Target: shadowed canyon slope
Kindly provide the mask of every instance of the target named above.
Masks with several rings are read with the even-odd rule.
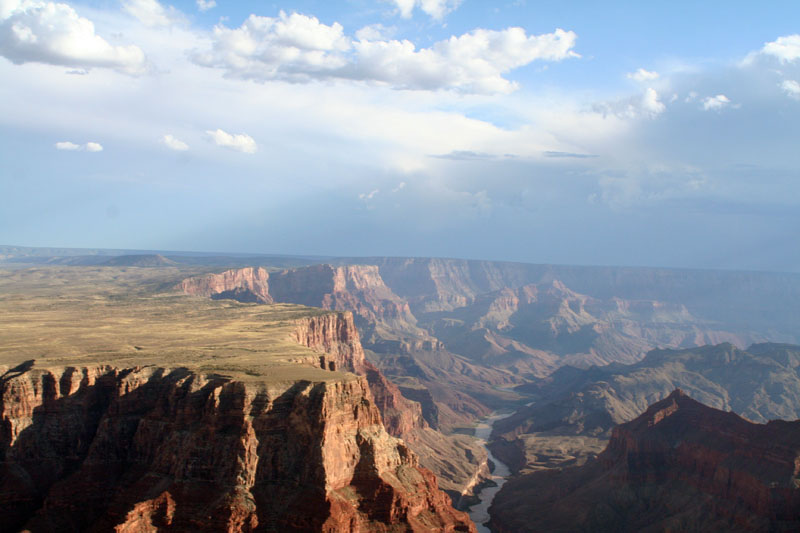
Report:
[[[774,419],[794,420],[800,417],[800,346],[764,343],[754,345],[744,351],[728,343],[683,350],[653,350],[641,361],[631,365],[612,365],[582,369],[567,367],[558,370],[545,380],[521,387],[534,394],[536,401],[495,425],[493,450],[515,469],[531,469],[570,461],[600,451],[615,425],[632,420],[650,404],[668,395],[671,390],[679,387],[708,406],[733,411],[758,423]]]
[[[747,421],[735,414],[707,407],[677,390],[665,399],[654,404],[636,419],[615,428],[608,446],[599,457],[580,467],[536,472],[514,479],[505,484],[492,507],[492,526],[497,533],[548,531],[797,531],[800,523],[800,422],[773,421],[762,425]]]
[[[351,315],[282,304],[262,306],[128,290],[174,272],[104,269],[76,271],[45,269],[4,273],[0,282],[0,503],[4,528],[33,530],[144,531],[167,527],[179,530],[218,531],[474,531],[467,516],[453,509],[431,473],[420,466],[416,455],[384,429],[379,404],[392,405],[391,398],[376,398]],[[409,419],[420,420],[418,404],[416,411],[409,409]]]

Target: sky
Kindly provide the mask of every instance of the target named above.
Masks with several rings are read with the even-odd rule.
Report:
[[[120,0],[59,3],[34,0],[0,0],[0,243],[10,245],[355,256],[438,256],[548,263],[800,271],[800,2],[778,0],[759,4],[741,1],[604,2],[586,1],[369,0],[270,2]]]

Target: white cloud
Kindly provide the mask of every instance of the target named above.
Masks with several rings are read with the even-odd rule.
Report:
[[[215,0],[196,0],[197,7],[201,12],[205,12],[217,6]]]
[[[295,13],[289,16],[282,12],[277,18],[250,16],[239,28],[230,29],[220,25],[214,28],[214,42],[211,50],[191,55],[197,64],[224,69],[228,76],[261,81],[277,80],[300,82],[327,79],[345,79],[380,83],[394,88],[422,90],[455,89],[463,92],[484,93],[509,93],[516,89],[516,84],[504,79],[503,74],[537,60],[557,61],[578,56],[573,50],[577,36],[574,32],[557,29],[553,33],[527,36],[523,28],[514,27],[499,31],[479,29],[435,43],[432,47],[419,49],[409,40],[373,40],[376,31],[364,31],[357,42],[344,35],[340,24],[324,25],[315,18]]]
[[[61,3],[28,1],[16,2],[4,2],[0,9],[0,54],[16,64],[33,62],[87,69],[94,67],[105,67],[132,74],[142,73],[145,68],[145,56],[141,49],[135,46],[112,46],[103,38],[95,34],[95,28],[91,21],[78,15],[71,6]]]
[[[80,145],[67,141],[55,142],[55,148],[59,150],[67,150],[72,151],[80,149]]]
[[[89,142],[84,145],[80,145],[69,141],[61,141],[55,143],[55,148],[59,150],[75,151],[79,151],[98,152],[103,150],[103,146],[98,143],[94,142]]]
[[[419,9],[434,19],[440,20],[445,16],[456,9],[461,4],[462,0],[391,0],[396,5],[399,15],[404,18],[410,18],[415,7]]]
[[[395,27],[386,27],[379,23],[363,27],[355,32],[355,37],[359,40],[372,41],[385,40],[391,37],[391,36],[395,31]]]
[[[448,88],[477,93],[509,93],[516,89],[516,85],[501,76],[514,69],[528,64],[535,60],[546,60],[555,61],[578,56],[572,49],[577,36],[573,33],[558,29],[553,33],[528,36],[522,28],[514,27],[499,31],[479,29],[435,43],[431,48],[416,50],[414,44],[409,41],[361,41],[354,43],[357,58],[351,69],[351,76],[355,79],[383,82],[397,88],[434,90]]]
[[[665,106],[659,99],[657,91],[652,88],[648,88],[645,92],[642,101],[642,108],[645,113],[653,117],[661,113],[665,110]]]
[[[794,35],[782,36],[772,42],[765,43],[761,51],[762,54],[770,55],[776,57],[783,63],[788,62],[792,62],[800,58],[800,34],[792,34]]]
[[[710,110],[719,110],[731,104],[731,102],[729,98],[723,94],[719,94],[712,97],[706,97],[703,101],[702,108],[707,111]]]
[[[786,94],[791,97],[796,99],[800,99],[800,83],[794,80],[785,80],[781,83],[781,87]]]
[[[165,134],[162,138],[162,142],[169,148],[176,151],[185,151],[189,149],[189,145],[170,134]]]
[[[330,26],[320,23],[316,18],[294,13],[290,15],[281,12],[277,18],[252,15],[237,29],[230,29],[221,25],[216,26],[213,31],[214,41],[212,50],[204,53],[194,53],[192,57],[196,63],[204,66],[224,68],[229,76],[260,80],[280,79],[299,82],[318,77],[323,77],[324,73],[344,66],[347,62],[340,54],[351,46],[349,40],[344,37],[341,24],[335,23]]]
[[[593,105],[593,111],[600,114],[604,117],[611,115],[624,120],[642,118],[654,118],[662,113],[666,110],[666,106],[660,99],[658,92],[652,88],[647,88],[641,96],[631,96],[615,101],[598,102]]]
[[[402,181],[396,186],[396,187],[391,190],[392,193],[396,193],[400,191],[406,187],[406,182]]]
[[[169,26],[181,18],[174,8],[166,9],[156,0],[123,0],[123,9],[129,14],[136,18],[146,26],[151,27],[160,27]]]
[[[359,194],[358,198],[363,200],[368,201],[372,199],[380,192],[379,189],[375,189],[368,193],[363,193]]]
[[[625,76],[629,79],[632,79],[638,82],[652,81],[659,78],[659,74],[654,71],[648,71],[643,68],[639,68],[638,70],[632,73],[629,73]]]
[[[238,151],[251,154],[256,152],[258,148],[256,143],[252,137],[244,133],[238,134],[230,134],[220,129],[215,130],[208,130],[206,133],[216,145],[229,148]]]

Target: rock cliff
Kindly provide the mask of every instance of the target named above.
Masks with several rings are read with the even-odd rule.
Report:
[[[702,531],[715,530],[738,531],[797,531],[800,525],[800,422],[773,421],[766,424],[754,424],[733,413],[716,410],[693,400],[677,389],[665,399],[654,404],[635,420],[616,427],[605,451],[596,459],[581,467],[537,472],[509,481],[497,496],[491,510],[494,530],[499,532],[573,530],[613,531]]]
[[[381,412],[386,429],[394,436],[400,436],[413,441],[413,430],[427,427],[420,404],[405,398],[397,387],[385,378],[372,363],[366,360],[354,322],[352,312],[345,313],[331,313],[300,319],[297,323],[294,335],[297,342],[320,353],[320,367],[327,370],[339,370],[352,372],[366,377],[375,403]]]
[[[245,302],[273,303],[273,299],[269,291],[269,273],[263,268],[246,267],[246,268],[229,270],[218,274],[208,274],[185,279],[179,285],[180,289],[187,294],[223,299],[227,298]]]
[[[5,530],[58,531],[153,531],[164,528],[203,531],[474,531],[466,515],[453,510],[446,495],[439,491],[433,474],[419,467],[415,455],[384,430],[366,378],[332,372],[330,381],[243,382],[216,375],[203,375],[188,370],[151,367],[116,368],[112,366],[44,368],[29,367],[6,372],[0,383],[0,505]]]

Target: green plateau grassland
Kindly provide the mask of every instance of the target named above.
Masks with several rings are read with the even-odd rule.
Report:
[[[319,355],[291,340],[295,320],[329,312],[324,310],[289,304],[261,305],[222,301],[184,295],[173,288],[179,281],[201,271],[186,268],[84,267],[42,267],[16,270],[0,270],[0,374],[33,359],[37,368],[109,364],[122,368],[151,365],[168,368],[184,367],[203,374],[214,374],[244,381],[278,382],[303,380],[316,381],[343,380],[347,374],[325,371],[311,366]]]

